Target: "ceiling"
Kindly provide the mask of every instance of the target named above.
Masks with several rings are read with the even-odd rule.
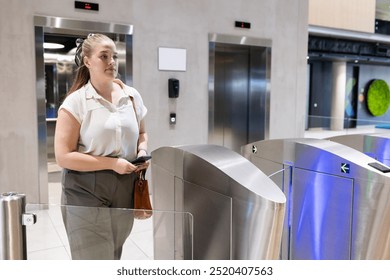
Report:
[[[56,43],[63,44],[65,48],[61,49],[45,49],[45,53],[67,54],[69,53],[69,51],[76,47],[76,42],[77,38],[84,38],[87,36],[73,35],[69,34],[49,33],[44,33],[44,42],[49,43]],[[122,39],[121,36],[113,34],[109,34],[103,33],[115,41],[118,40]]]
[[[76,43],[75,43],[78,36],[74,36],[57,34],[50,34],[46,33],[44,36],[44,41],[48,43],[56,43],[63,44],[65,47],[62,49],[45,49],[45,53],[55,53],[66,54],[72,49],[76,47]]]

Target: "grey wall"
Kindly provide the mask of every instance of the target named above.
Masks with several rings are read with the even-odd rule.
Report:
[[[306,97],[307,13],[308,0],[238,0],[234,1],[218,0],[94,0],[101,5],[99,13],[74,10],[74,0],[15,0],[11,1],[0,0],[2,7],[0,11],[0,97],[0,192],[11,191],[26,192],[28,201],[44,203],[47,198],[47,190],[39,190],[37,108],[36,110],[34,35],[33,15],[55,16],[85,20],[134,24],[133,49],[134,61],[133,70],[134,86],[140,91],[149,110],[147,118],[147,126],[150,137],[150,150],[166,145],[207,143],[208,123],[208,33],[215,33],[272,39],[270,127],[270,138],[303,137]],[[158,47],[172,47],[185,48],[187,52],[187,72],[158,71],[157,58]],[[177,100],[169,100],[167,92],[167,80],[172,77],[181,79],[181,94]],[[234,20],[250,21],[252,25],[250,30],[234,29]],[[175,127],[170,127],[168,121],[170,111],[177,112],[177,123]]]

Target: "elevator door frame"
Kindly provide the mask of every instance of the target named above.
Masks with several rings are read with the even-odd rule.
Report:
[[[272,41],[269,39],[254,38],[243,36],[224,35],[222,34],[211,33],[209,36],[209,73],[208,80],[209,98],[208,143],[221,145],[220,134],[216,125],[216,106],[215,73],[215,62],[216,64],[215,49],[216,43],[220,43],[232,45],[263,47],[266,48],[266,58],[265,73],[266,77],[265,79],[266,85],[264,110],[265,108],[264,121],[264,139],[268,139],[269,135],[270,109],[270,92],[271,58],[271,53]],[[257,140],[250,139],[250,142],[261,140],[263,139],[255,139]]]
[[[38,168],[39,188],[40,192],[39,197],[41,203],[48,203],[48,178],[47,155],[47,134],[46,111],[46,105],[44,53],[43,45],[45,33],[52,33],[78,35],[84,35],[91,32],[124,35],[129,39],[126,43],[126,70],[125,79],[127,84],[132,84],[132,42],[133,26],[122,24],[100,22],[88,21],[57,17],[36,15],[34,19],[36,69],[36,86],[37,108],[38,134]]]

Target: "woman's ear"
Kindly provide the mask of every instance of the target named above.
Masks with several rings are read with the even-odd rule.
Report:
[[[88,69],[90,65],[89,62],[88,57],[84,56],[83,61],[84,64]]]

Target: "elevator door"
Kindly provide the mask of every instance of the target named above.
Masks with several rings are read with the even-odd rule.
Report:
[[[133,26],[120,24],[78,20],[48,16],[34,16],[34,23],[36,70],[36,85],[38,132],[39,182],[40,193],[43,194],[40,202],[47,203],[48,175],[48,164],[52,165],[54,158],[54,135],[57,113],[59,106],[71,84],[73,78],[72,71],[77,67],[73,64],[74,58],[73,50],[69,49],[69,41],[72,45],[71,48],[75,48],[75,41],[77,37],[86,38],[89,33],[103,33],[115,40],[119,54],[120,61],[118,70],[124,75],[120,78],[127,84],[131,85],[132,81],[132,42]],[[64,49],[49,50],[44,48],[44,42],[56,43],[60,43],[64,45]]]
[[[267,96],[267,76],[268,48],[264,47],[240,45],[221,43],[216,43],[210,46],[210,55],[214,55],[214,87],[211,110],[212,115],[209,132],[209,143],[224,146],[239,153],[242,145],[261,140],[266,138],[267,123],[268,119]]]

